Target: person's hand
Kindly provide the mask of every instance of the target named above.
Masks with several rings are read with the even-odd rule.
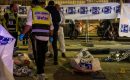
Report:
[[[53,41],[53,37],[50,37],[49,40],[52,44]]]
[[[20,34],[19,37],[20,42],[22,39],[23,41],[24,35],[24,34]]]

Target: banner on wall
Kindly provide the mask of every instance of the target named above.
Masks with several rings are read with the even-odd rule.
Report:
[[[29,6],[19,6],[18,15],[20,17],[27,17],[29,11],[31,7]]]
[[[119,13],[120,13],[120,4],[118,3],[92,3],[90,4],[73,5],[63,5],[61,6],[61,10],[64,12],[65,16],[66,19],[70,19],[85,20],[100,19],[112,19],[117,18]]]
[[[125,36],[126,37],[130,37],[130,4],[126,3],[127,4],[122,4],[121,13],[120,19],[119,32],[119,36],[121,37]]]
[[[21,17],[27,17],[27,15],[30,9],[30,6],[23,6],[19,5],[18,8],[18,16]],[[10,9],[10,6],[8,5],[0,5],[0,10],[1,8],[0,13],[0,15],[4,15],[5,12]]]
[[[86,4],[70,5],[63,5],[61,6],[61,10],[64,12],[66,20],[67,19],[74,19],[81,20],[85,20],[89,19],[87,20],[96,19],[112,19],[117,18],[117,17],[120,12],[120,4],[118,3],[92,3],[90,4]],[[28,12],[30,8],[30,6],[19,6],[19,16],[22,17],[26,17]],[[9,9],[9,5],[0,5],[0,6],[2,10],[2,15]]]

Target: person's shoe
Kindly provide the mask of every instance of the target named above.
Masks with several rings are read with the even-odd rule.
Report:
[[[66,58],[66,57],[65,53],[62,53],[62,57],[65,58]]]
[[[47,57],[52,58],[53,56],[53,54],[49,54],[49,56]]]
[[[54,61],[54,65],[58,65],[58,61]]]
[[[47,80],[49,78],[44,74],[39,74],[38,73],[37,78],[36,80]]]

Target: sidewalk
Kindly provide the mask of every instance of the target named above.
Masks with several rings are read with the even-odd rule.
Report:
[[[130,42],[126,41],[128,42],[124,41],[126,42],[120,41],[116,41],[102,40],[103,41],[97,40],[91,40],[87,41],[82,39],[81,41],[81,39],[73,40],[66,39],[65,42],[66,40],[66,49],[69,51],[74,51],[74,50],[78,51],[83,48],[87,48],[86,47],[90,50],[107,50],[105,49],[110,50],[129,50],[130,48]]]

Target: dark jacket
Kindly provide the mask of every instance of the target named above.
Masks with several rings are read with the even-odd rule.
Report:
[[[57,7],[53,6],[50,5],[46,7],[46,11],[47,9],[51,14],[52,20],[54,27],[54,31],[58,31],[59,25],[60,20],[61,21],[60,13],[59,12],[56,8]]]

